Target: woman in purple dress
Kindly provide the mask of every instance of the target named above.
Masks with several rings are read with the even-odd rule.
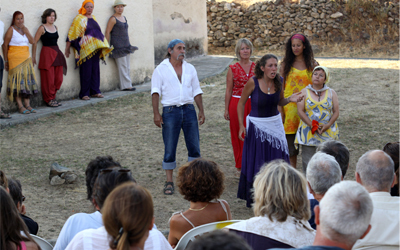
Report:
[[[278,72],[278,60],[276,56],[272,54],[267,54],[258,61],[255,68],[255,76],[248,81],[244,88],[238,105],[239,133],[239,138],[244,141],[242,160],[242,167],[238,192],[238,198],[243,199],[247,201],[246,206],[250,207],[253,202],[251,192],[254,177],[259,171],[262,165],[275,159],[283,159],[289,163],[288,147],[283,126],[282,120],[278,111],[277,106],[284,106],[291,102],[298,102],[302,100],[304,96],[299,93],[294,94],[287,98],[284,98],[282,86]],[[252,109],[246,119],[247,129],[245,128],[243,120],[245,103],[250,96]]]

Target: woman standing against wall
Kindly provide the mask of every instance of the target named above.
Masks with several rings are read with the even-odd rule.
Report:
[[[54,24],[57,17],[55,10],[49,8],[44,11],[42,17],[41,15],[43,25],[40,26],[37,31],[35,37],[32,52],[32,56],[33,64],[36,65],[36,50],[39,39],[42,41],[43,45],[40,56],[40,61],[38,66],[40,70],[41,78],[41,89],[44,102],[50,107],[57,107],[62,105],[55,100],[56,96],[56,92],[60,89],[63,79],[63,72],[66,76],[67,69],[65,57],[58,47],[57,42],[59,37],[57,28]]]
[[[106,39],[110,41],[110,45],[114,47],[113,53],[110,56],[110,58],[114,58],[116,62],[118,68],[120,83],[120,89],[124,91],[133,91],[136,89],[132,86],[132,82],[129,74],[130,72],[130,54],[139,48],[130,45],[128,30],[128,26],[126,18],[122,14],[126,5],[122,0],[115,0],[113,7],[115,12],[113,16],[111,16],[108,22],[105,34]]]
[[[29,52],[29,44],[34,44],[34,39],[24,24],[24,16],[22,12],[16,11],[13,15],[12,23],[5,35],[3,47],[3,52],[5,60],[5,67],[6,71],[9,71],[8,78],[7,87],[8,97],[12,102],[15,96],[19,111],[22,114],[36,113],[36,110],[30,106],[30,96],[35,95],[38,93],[37,83],[31,58]]]
[[[66,45],[65,56],[69,58],[71,45],[75,50],[75,56],[76,66],[79,67],[81,89],[79,95],[82,100],[90,100],[89,96],[97,98],[104,98],[100,90],[100,64],[99,66],[100,59],[104,60],[106,56],[112,51],[107,41],[101,31],[100,27],[92,13],[94,8],[94,4],[93,0],[85,0],[82,4],[82,6],[79,10],[79,14],[75,17],[69,30]]]
[[[280,70],[280,74],[283,78],[284,92],[285,99],[295,93],[297,93],[312,83],[311,78],[313,68],[319,64],[314,59],[312,48],[308,39],[303,34],[295,34],[290,37],[285,46],[285,55],[281,64]],[[295,135],[300,122],[300,119],[297,113],[297,103],[293,102],[282,108],[279,108],[283,120],[286,137],[289,149],[290,163],[292,166],[296,168],[298,151],[294,145]]]
[[[4,61],[0,53],[0,119],[9,119],[12,117],[9,115],[4,113],[1,109],[1,95],[2,83],[3,75],[4,65]],[[0,22],[0,46],[2,46],[3,42],[4,24],[1,20]],[[0,10],[1,12],[1,8]]]

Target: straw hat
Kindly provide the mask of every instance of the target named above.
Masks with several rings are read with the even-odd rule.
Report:
[[[113,7],[120,5],[126,6],[126,4],[121,0],[115,0]]]

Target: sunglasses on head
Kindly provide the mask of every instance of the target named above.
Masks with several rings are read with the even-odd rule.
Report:
[[[104,169],[100,170],[100,173],[103,174],[110,173],[116,171],[114,172],[125,173],[130,173],[131,171],[130,169],[126,169],[120,168],[122,169]]]

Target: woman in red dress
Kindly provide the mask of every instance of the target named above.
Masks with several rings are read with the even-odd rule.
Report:
[[[242,159],[243,141],[239,139],[238,135],[239,131],[239,127],[237,111],[237,106],[242,93],[243,88],[249,79],[254,76],[255,63],[250,60],[253,49],[252,43],[246,38],[238,39],[235,50],[239,61],[233,65],[230,65],[228,70],[226,84],[227,84],[225,98],[225,111],[224,115],[225,119],[230,121],[230,126],[231,138],[235,160],[236,173],[235,176],[239,178],[240,176]],[[251,112],[251,103],[249,100],[245,105],[244,118]]]

